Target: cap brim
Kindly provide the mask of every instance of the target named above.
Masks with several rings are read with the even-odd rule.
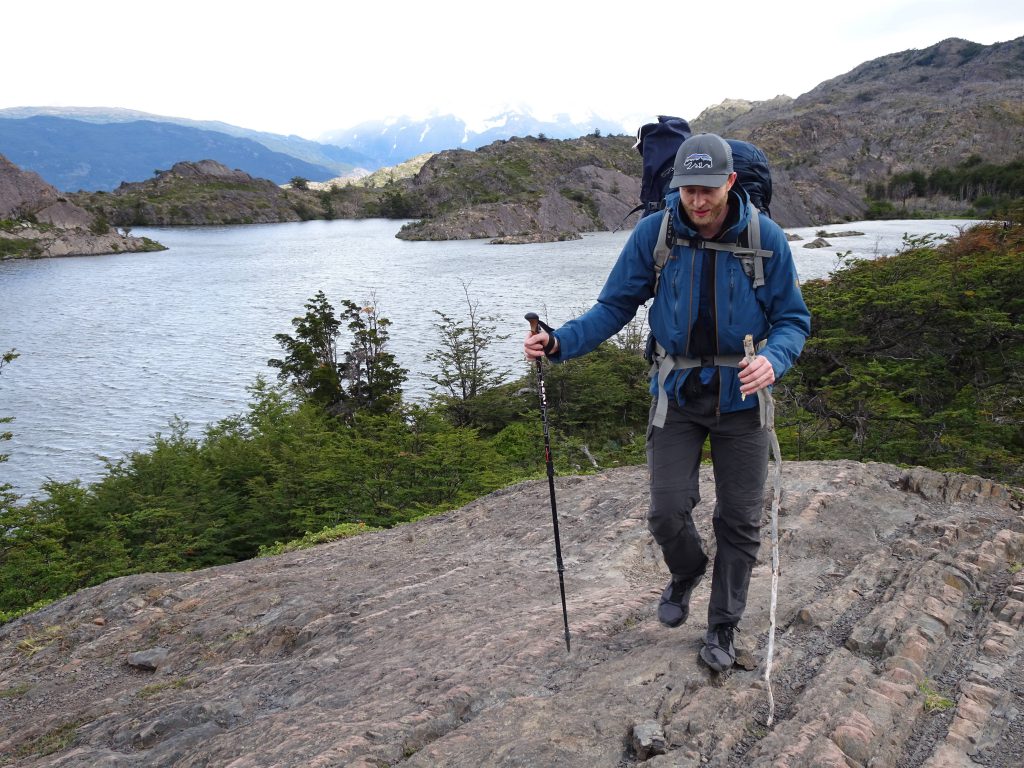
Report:
[[[715,188],[723,186],[728,180],[729,174],[723,175],[675,175],[670,182],[670,187],[673,189],[686,186],[699,186]]]

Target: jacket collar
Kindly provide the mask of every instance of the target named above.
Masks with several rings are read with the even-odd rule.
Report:
[[[723,231],[717,241],[725,243],[737,243],[740,235],[746,228],[750,214],[749,197],[737,182],[729,192],[729,209]],[[693,226],[688,217],[684,215],[680,201],[680,195],[677,189],[666,197],[666,205],[672,212],[674,229],[679,236],[694,239],[702,239]]]

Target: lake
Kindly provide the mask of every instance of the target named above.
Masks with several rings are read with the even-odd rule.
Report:
[[[11,458],[0,466],[0,479],[25,495],[34,495],[45,480],[97,479],[103,473],[104,461],[144,447],[178,415],[196,430],[245,408],[248,387],[260,373],[272,380],[276,372],[265,361],[282,353],[273,335],[294,332],[290,320],[305,313],[305,302],[320,289],[337,308],[343,299],[375,304],[390,321],[391,350],[409,373],[406,396],[417,401],[428,397],[431,368],[425,356],[438,346],[435,309],[459,320],[466,317],[466,293],[509,339],[495,345],[492,358],[518,376],[528,371],[519,349],[527,327],[522,315],[533,309],[555,326],[591,306],[629,233],[595,233],[565,243],[498,246],[483,241],[407,242],[393,237],[403,221],[366,220],[200,228],[136,228],[132,234],[148,236],[168,246],[167,252],[0,262],[0,352],[15,348],[21,356],[0,373],[0,415],[14,416],[12,440],[0,446]],[[802,280],[826,276],[836,268],[841,252],[866,259],[898,252],[904,233],[954,235],[971,220],[913,220],[853,223],[786,230],[804,239],[791,244]],[[814,250],[802,248],[821,228],[830,232],[861,231],[862,236],[829,239],[831,247]]]

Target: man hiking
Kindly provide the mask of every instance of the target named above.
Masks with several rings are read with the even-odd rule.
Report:
[[[760,421],[758,392],[770,386],[794,364],[810,331],[810,315],[801,294],[793,258],[782,229],[752,205],[747,194],[737,182],[730,145],[716,134],[701,134],[688,138],[677,151],[666,206],[674,245],[657,278],[655,252],[663,231],[661,214],[641,218],[624,247],[592,309],[551,332],[530,333],[523,344],[527,358],[562,361],[586,354],[622,329],[652,296],[650,311],[653,402],[646,441],[651,493],[647,521],[672,576],[657,605],[659,622],[673,628],[687,621],[690,598],[709,564],[703,543],[691,513],[699,501],[699,468],[704,442],[709,437],[716,489],[713,525],[717,548],[713,565],[707,630],[699,657],[718,673],[729,669],[735,661],[734,632],[744,612],[750,577],[759,547],[764,485],[767,475],[769,438]],[[758,217],[762,278],[752,279],[743,252],[751,217]],[[756,357],[745,359],[743,341],[748,333],[758,345]]]

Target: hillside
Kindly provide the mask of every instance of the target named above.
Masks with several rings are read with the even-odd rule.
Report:
[[[554,766],[586,768],[772,766],[941,768],[973,764],[1009,768],[1024,762],[1024,528],[1019,493],[975,477],[851,462],[788,462],[783,467],[778,635],[772,674],[776,721],[767,727],[763,658],[768,624],[769,546],[762,547],[739,637],[744,665],[718,677],[696,662],[709,588],[697,589],[691,622],[673,631],[658,625],[653,608],[667,575],[645,524],[648,480],[642,466],[556,480],[573,652],[563,645],[547,483],[540,480],[505,489],[445,515],[307,550],[195,572],[129,576],[87,589],[0,627],[0,764],[23,768],[164,767],[193,765],[272,766]],[[715,491],[709,467],[702,472],[699,529],[708,538]]]
[[[581,232],[609,230],[620,224],[638,199],[640,159],[628,137],[585,137],[568,141],[530,138],[496,142],[474,152],[451,150],[430,157],[418,174],[401,184],[400,200],[409,218],[421,219],[402,228],[397,237],[406,239],[433,240],[475,238],[496,238],[550,241],[576,236]]]
[[[904,51],[866,62],[848,73],[824,82],[795,100],[782,98],[760,103],[727,102],[707,110],[691,122],[695,130],[715,130],[760,144],[772,161],[775,184],[774,215],[788,227],[863,218],[867,186],[902,171],[921,170],[926,172],[955,165],[973,155],[993,164],[1024,157],[1024,41],[1024,37],[987,46],[952,38],[925,49]]]
[[[159,171],[154,177],[145,181],[123,183],[111,192],[79,193],[68,196],[79,204],[118,226],[181,226],[271,223],[324,218],[324,211],[314,193],[303,190],[284,189],[266,179],[254,178],[243,171],[229,168],[213,160],[178,163],[168,170]]]
[[[87,255],[163,250],[163,246],[147,238],[132,237],[126,232],[119,232],[112,228],[107,220],[77,205],[39,177],[36,173],[22,170],[0,154],[0,259]]]
[[[323,180],[336,176],[337,171],[270,149],[253,139],[231,136],[221,132],[150,120],[109,123],[97,123],[51,116],[36,116],[17,119],[0,118],[0,151],[16,164],[37,173],[58,189],[66,192],[112,190],[122,182],[148,178],[158,169],[167,169],[179,162],[214,159],[222,164],[277,183],[285,183],[295,176]]]

